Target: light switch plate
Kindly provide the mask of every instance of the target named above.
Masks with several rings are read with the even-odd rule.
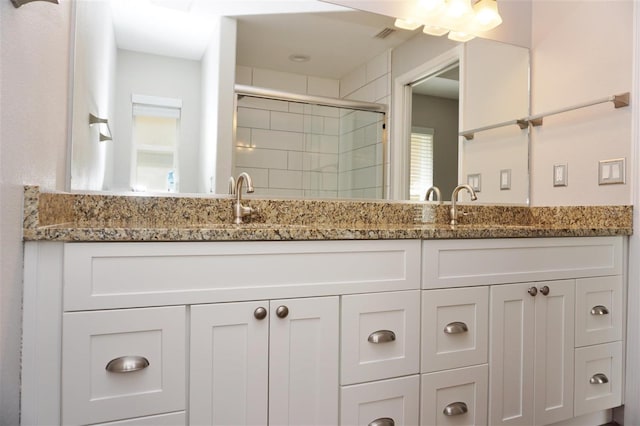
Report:
[[[618,158],[620,159],[603,160],[599,161],[599,173],[598,175],[599,185],[618,184],[625,184],[625,158]]]
[[[500,170],[500,190],[510,190],[511,188],[511,169],[502,169],[504,170]]]
[[[472,187],[472,189],[476,192],[480,192],[481,190],[481,174],[477,173],[478,174],[468,174],[467,177],[467,184]]]
[[[568,186],[568,164],[556,164],[553,168],[553,186],[555,187],[564,186]]]

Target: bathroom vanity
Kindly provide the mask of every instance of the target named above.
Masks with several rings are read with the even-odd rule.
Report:
[[[372,425],[549,424],[578,418],[582,425],[608,421],[607,409],[623,405],[624,352],[627,226],[569,227],[474,225],[453,229],[448,225],[416,223],[338,226],[288,225],[221,225],[200,226],[199,237],[215,234],[219,240],[197,241],[193,229],[188,229],[191,241],[149,241],[168,232],[163,228],[148,229],[144,239],[125,241],[126,228],[67,223],[56,227],[33,223],[29,213],[26,217],[22,424],[273,424]],[[499,238],[485,237],[494,227]],[[49,233],[50,238],[35,238],[38,232]],[[250,241],[248,236],[259,234],[262,241]]]

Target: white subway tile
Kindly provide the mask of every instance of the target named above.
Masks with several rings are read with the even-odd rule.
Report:
[[[340,97],[344,98],[357,90],[362,87],[366,84],[366,67],[363,65],[354,70],[345,76],[340,80]]]
[[[274,149],[298,151],[302,151],[304,147],[304,134],[300,132],[292,132],[258,129],[253,129],[251,142],[253,147],[261,149]]]
[[[252,129],[243,127],[237,127],[236,130],[236,143],[235,141],[236,146],[240,146],[249,147],[251,143],[251,135]]]
[[[237,126],[242,127],[269,129],[270,125],[270,115],[269,111],[255,109],[249,108],[245,108],[239,107],[237,110]]]
[[[240,168],[244,167],[263,168],[275,168],[286,169],[287,165],[287,152],[283,151],[263,149],[256,149],[236,148],[236,167]]]
[[[265,190],[264,194],[260,192],[260,196],[267,197],[296,198],[300,198],[304,196],[304,191],[301,189],[288,189],[270,188],[267,190]]]
[[[337,191],[337,187],[338,181],[337,173],[311,172],[303,172],[303,187],[307,192],[307,190],[316,191]]]
[[[256,191],[255,196],[257,192],[257,188],[264,188],[268,187],[268,169],[257,168],[245,167],[236,167],[234,177],[236,177],[243,172],[247,172],[251,177]]]
[[[303,115],[285,112],[272,112],[270,125],[272,130],[279,130],[295,132],[304,132],[304,120]]]
[[[308,81],[307,94],[317,96],[329,97],[338,98],[340,95],[340,84],[339,80],[309,76]]]
[[[252,85],[252,68],[247,66],[236,65],[236,74],[235,83],[245,85]]]
[[[305,138],[305,152],[311,152],[337,154],[338,152],[340,141],[340,136],[321,135],[317,135],[307,134]]]
[[[304,75],[270,70],[257,68],[254,68],[253,73],[253,85],[256,86],[292,92],[302,94],[306,94],[307,86],[307,77]]]
[[[308,115],[304,115],[304,129],[305,133],[309,133],[319,135],[323,134],[324,126],[324,121],[323,117]]]
[[[301,171],[303,168],[303,153],[301,152],[297,152],[289,151],[288,154],[288,165],[287,169],[290,170],[297,170]]]
[[[340,119],[338,118],[325,117],[324,120],[324,127],[323,134],[326,135],[339,135],[340,133]]]
[[[288,112],[289,110],[288,102],[284,101],[262,98],[247,96],[245,96],[238,100],[238,106],[241,107],[253,108],[265,110]]]
[[[306,198],[331,199],[335,199],[338,197],[337,192],[336,190],[330,191],[308,190],[304,190],[304,197]]]
[[[302,189],[302,172],[300,171],[279,170],[275,169],[269,169],[269,178],[270,188],[289,189]]]
[[[288,112],[303,114],[304,110],[307,105],[307,104],[300,103],[296,102],[288,102],[288,108],[289,106]]]
[[[338,155],[334,154],[310,153],[303,153],[303,168],[305,171],[328,172],[337,172],[338,168]]]
[[[380,101],[384,99],[390,95],[391,89],[391,83],[390,74],[387,74],[377,79],[373,82],[374,88],[374,102],[381,103]]]
[[[370,83],[361,87],[344,98],[350,100],[354,100],[368,102],[375,102],[375,83]]]

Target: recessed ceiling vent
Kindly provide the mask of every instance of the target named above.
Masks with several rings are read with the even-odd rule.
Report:
[[[375,35],[374,34],[374,38],[384,39],[396,31],[396,30],[392,28],[387,27],[383,29],[380,32]]]

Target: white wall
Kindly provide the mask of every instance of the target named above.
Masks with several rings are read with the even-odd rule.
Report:
[[[536,114],[585,102],[624,92],[631,91],[633,55],[633,0],[609,1],[605,0],[574,2],[537,0],[533,2],[532,67],[532,112]],[[627,184],[598,186],[598,161],[616,158],[627,158],[627,166],[631,160],[631,119],[634,106],[618,109],[609,103],[546,118],[543,125],[532,130],[531,186],[531,203],[536,206],[555,205],[598,205],[631,203],[631,175],[627,169]],[[568,187],[552,187],[553,164],[568,164]]]
[[[23,248],[22,239],[23,184],[38,184],[45,188],[63,190],[66,176],[68,83],[71,4],[68,0],[60,0],[60,5],[44,2],[34,2],[15,9],[8,0],[0,3],[0,213],[0,425],[18,425],[19,415],[21,318]]]
[[[116,113],[113,127],[115,152],[114,173],[114,183],[110,190],[130,190],[131,186],[130,182],[132,151],[132,94],[181,99],[182,103],[178,141],[178,175],[180,192],[197,192],[197,169],[192,165],[198,163],[198,152],[200,140],[201,96],[201,86],[200,65],[198,61],[160,56],[118,49],[116,88]]]

